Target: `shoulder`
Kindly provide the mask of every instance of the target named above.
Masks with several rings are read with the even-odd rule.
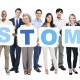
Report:
[[[41,28],[42,27],[46,27],[47,25],[46,24],[42,24]]]
[[[0,24],[2,24],[2,20],[0,18]]]
[[[31,24],[34,25],[34,22],[36,21],[32,20]]]
[[[62,21],[66,22],[65,18],[64,20],[63,18]]]
[[[54,25],[53,23],[53,27],[56,27],[55,23]]]
[[[76,22],[80,24],[80,20],[79,20]]]
[[[22,21],[22,18],[19,19]]]
[[[2,22],[1,18],[0,21],[1,22]]]
[[[66,26],[69,26],[69,23],[66,23]]]
[[[9,20],[5,21],[8,23],[6,24],[13,25],[11,21]]]
[[[63,22],[66,26],[67,21],[64,19],[62,19],[62,24]]]
[[[31,24],[30,27],[34,27],[35,26]]]
[[[15,20],[13,19],[15,18],[12,18],[8,20],[12,21]]]
[[[53,23],[54,21],[54,24],[57,20],[58,19],[54,19]]]
[[[31,21],[33,22],[31,22],[33,26],[33,24],[34,24],[36,20],[35,19]]]
[[[24,27],[25,25],[24,24],[19,27]]]
[[[79,27],[80,25],[80,20],[76,22]]]
[[[80,24],[78,23],[76,23],[76,26],[80,26]]]

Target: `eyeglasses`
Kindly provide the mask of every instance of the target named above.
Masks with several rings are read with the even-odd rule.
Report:
[[[43,14],[41,13],[35,13],[38,14]]]

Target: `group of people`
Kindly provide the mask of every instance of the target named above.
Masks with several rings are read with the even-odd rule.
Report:
[[[54,71],[56,75],[58,71],[58,67],[62,70],[66,70],[66,69],[63,64],[63,58],[64,52],[63,54],[64,48],[62,45],[62,38],[61,31],[62,27],[67,26],[80,26],[80,21],[76,21],[76,16],[74,14],[70,14],[69,18],[69,22],[67,23],[66,24],[66,20],[62,19],[63,10],[60,8],[56,9],[56,15],[57,15],[56,19],[53,19],[53,15],[51,13],[47,13],[45,17],[45,22],[43,23],[41,19],[42,14],[42,10],[41,9],[37,9],[35,12],[35,14],[36,18],[33,20],[31,20],[31,16],[27,13],[23,14],[22,18],[21,20],[20,16],[22,12],[23,11],[19,8],[18,7],[15,11],[15,17],[8,20],[7,19],[7,13],[4,9],[1,13],[2,20],[1,18],[0,23],[0,24],[13,25],[13,26],[15,30],[12,35],[13,35],[14,39],[14,44],[10,46],[6,45],[0,45],[0,55],[3,47],[4,48],[5,62],[5,70],[7,74],[10,74],[10,71],[14,71],[15,73],[19,73],[19,68],[21,52],[22,50],[22,57],[24,73],[26,75],[31,75],[32,67],[32,58],[33,60],[33,66],[35,71],[40,73],[41,71],[40,69],[42,66],[38,64],[40,55],[41,53],[41,48],[43,52],[43,58],[44,62],[45,72],[47,74],[49,73],[48,68],[47,56],[48,50],[49,49],[51,57],[52,67],[51,65],[50,71]],[[40,42],[39,44],[39,31],[40,27],[48,27],[55,28],[55,27],[59,29],[59,42],[58,47],[43,47],[39,46]],[[17,35],[17,31],[19,27],[35,27],[37,30],[37,45],[34,47],[19,47],[17,43],[18,42]],[[66,47],[67,59],[68,66],[69,70],[69,75],[72,75],[73,71],[75,74],[79,74],[78,73],[76,69],[78,53],[78,48],[76,47]],[[12,65],[12,67],[9,71],[9,52],[10,54]],[[57,49],[59,49],[59,55],[58,58],[59,56],[58,64],[57,61]],[[71,61],[71,56],[72,52],[70,51],[73,51],[73,65]],[[34,56],[33,54],[34,52]]]

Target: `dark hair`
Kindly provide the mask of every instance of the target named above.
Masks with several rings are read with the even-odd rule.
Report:
[[[18,9],[21,13],[22,12],[21,8],[17,8],[15,11],[15,13]]]
[[[40,9],[38,9],[34,12],[37,13],[39,10],[42,14],[42,10]]]
[[[55,26],[53,23],[53,15],[51,13],[47,13],[45,19],[45,21],[43,25],[45,25],[47,23],[47,19],[46,19],[50,14],[52,18],[52,20],[50,23],[51,28],[52,27],[56,27]]]
[[[56,13],[60,11],[63,13],[63,9],[59,8],[56,10]]]

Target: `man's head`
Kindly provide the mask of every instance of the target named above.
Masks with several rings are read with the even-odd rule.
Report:
[[[18,18],[19,18],[22,12],[23,11],[19,8],[18,7],[15,11],[15,17]]]
[[[63,9],[59,8],[56,10],[57,19],[58,18],[62,19],[61,18],[63,13]]]
[[[42,10],[41,9],[37,9],[35,12],[36,18],[39,19],[41,18],[42,14]]]
[[[7,13],[4,9],[1,13],[2,20],[6,20],[7,14]]]

